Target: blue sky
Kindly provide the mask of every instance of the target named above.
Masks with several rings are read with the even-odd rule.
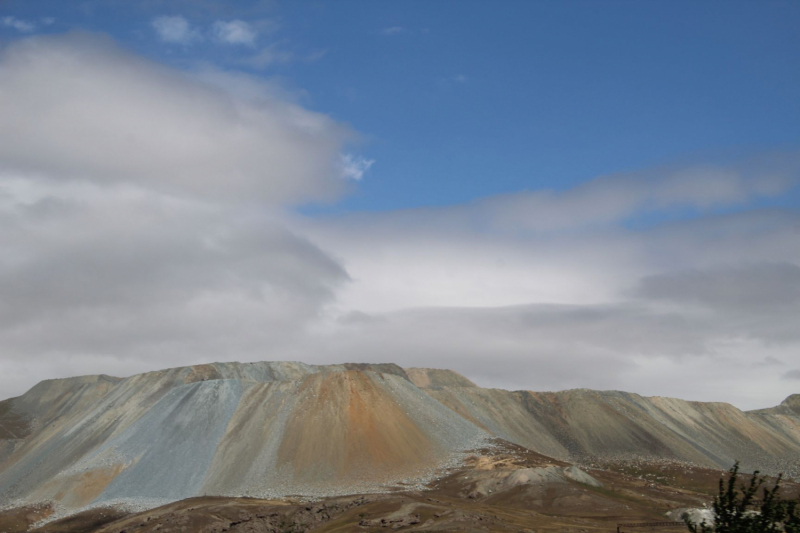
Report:
[[[0,349],[0,396],[19,394],[41,379],[97,372],[118,375],[213,361],[295,360],[323,364],[357,361],[455,369],[482,385],[539,391],[582,387],[732,403],[743,408],[769,407],[800,388],[800,105],[800,2],[433,1],[225,2],[214,0],[89,0],[82,2],[0,0]]]
[[[305,105],[348,123],[363,136],[358,150],[376,163],[350,196],[311,212],[378,210],[461,203],[494,194],[545,188],[562,190],[597,176],[680,162],[725,160],[770,150],[795,149],[800,141],[800,105],[796,96],[800,81],[799,42],[800,6],[795,2],[509,2],[493,5],[483,2],[227,2],[81,2],[3,2],[3,15],[33,22],[52,16],[53,25],[37,24],[37,32],[91,31],[107,33],[124,45],[158,61],[188,69],[201,62],[278,79],[297,92]],[[259,32],[252,44],[221,46],[208,37],[190,44],[161,42],[152,26],[154,17],[182,16],[201,33],[217,20],[243,20]],[[257,70],[239,62],[269,47],[285,57]],[[5,26],[2,39],[12,40],[24,33]]]

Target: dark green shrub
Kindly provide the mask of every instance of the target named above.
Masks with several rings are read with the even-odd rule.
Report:
[[[800,508],[797,500],[785,500],[779,495],[781,476],[779,476],[773,488],[769,489],[765,486],[766,478],[759,475],[759,471],[754,472],[749,484],[742,484],[737,487],[739,464],[738,460],[731,469],[729,478],[726,483],[723,477],[719,482],[719,495],[714,498],[713,509],[715,522],[712,526],[705,522],[694,524],[685,519],[691,533],[800,533]],[[762,493],[762,500],[756,500],[760,489]]]

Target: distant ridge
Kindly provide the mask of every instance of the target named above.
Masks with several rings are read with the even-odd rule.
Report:
[[[764,414],[768,415],[773,414],[791,415],[800,416],[800,394],[793,394],[786,398],[782,403],[775,407],[757,410],[749,411],[749,413],[758,414]]]

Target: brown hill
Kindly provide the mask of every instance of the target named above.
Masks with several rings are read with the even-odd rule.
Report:
[[[795,473],[800,457],[800,419],[792,397],[775,409],[744,413],[727,404],[708,404],[663,398],[647,398],[628,393],[579,390],[551,393],[483,389],[458,374],[447,370],[403,369],[395,365],[352,364],[324,366],[266,363],[221,363],[158,371],[125,378],[91,376],[42,382],[20,397],[0,402],[0,507],[20,507],[55,501],[64,514],[108,504],[141,510],[197,496],[322,497],[420,488],[463,461],[464,454],[498,437],[561,461],[635,463],[644,460],[682,462],[725,469],[737,458],[748,468]]]
[[[744,469],[757,469],[772,473],[783,472],[796,477],[800,474],[800,415],[794,408],[798,395],[792,396],[776,408],[746,413],[727,403],[691,402],[672,398],[646,397],[631,393],[580,389],[558,392],[509,391],[468,386],[437,386],[424,389],[427,393],[471,422],[495,435],[551,456],[580,462],[656,460],[682,461],[712,468],[727,468],[736,460],[741,460]]]

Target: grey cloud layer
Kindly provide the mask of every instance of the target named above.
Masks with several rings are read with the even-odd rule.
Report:
[[[240,75],[228,83],[223,73],[197,78],[162,67],[117,49],[111,41],[94,36],[77,34],[51,38],[39,37],[17,42],[3,51],[0,63],[3,90],[0,94],[0,170],[46,176],[56,179],[90,180],[101,183],[133,183],[173,194],[186,194],[198,197],[250,199],[272,203],[334,198],[342,190],[340,150],[353,134],[324,115],[313,113],[277,96],[267,84]]]
[[[605,225],[519,233],[509,226],[465,234],[463,220],[473,215],[465,209],[392,214],[314,228],[320,240],[338,251],[354,282],[342,286],[337,302],[344,309],[358,308],[362,313],[341,314],[345,353],[379,354],[386,360],[402,359],[408,364],[453,367],[482,384],[516,388],[557,389],[568,387],[611,388],[705,400],[725,399],[743,407],[767,406],[796,391],[782,362],[792,364],[800,347],[800,299],[797,294],[800,253],[800,216],[793,211],[747,210],[731,214],[709,215],[635,231],[618,223],[628,215],[622,210]]]
[[[117,49],[112,42],[95,36],[72,35],[19,41],[2,51],[0,66],[0,220],[0,397],[18,394],[42,378],[94,372],[124,373],[209,359],[272,358],[270,351],[300,335],[349,276],[337,262],[294,230],[282,208],[287,202],[334,197],[342,188],[342,146],[353,134],[327,117],[302,108],[266,84],[245,76],[215,72],[181,73],[148,62]]]
[[[66,191],[51,188],[32,204],[7,207],[1,214],[14,223],[2,225],[0,237],[4,245],[4,259],[0,265],[0,335],[5,355],[37,358],[45,354],[100,354],[115,357],[165,357],[172,361],[191,361],[192,357],[212,356],[217,353],[254,352],[262,342],[270,346],[290,337],[316,316],[319,306],[332,299],[335,287],[347,280],[347,274],[321,250],[285,227],[278,216],[184,202],[146,192],[97,192],[89,204],[66,197]]]
[[[720,309],[765,308],[791,308],[800,304],[800,267],[791,263],[756,262],[752,264],[731,266],[710,271],[701,271],[695,270],[674,272],[646,277],[642,279],[635,293],[644,298],[692,303]]]
[[[3,50],[0,64],[0,146],[0,397],[19,394],[40,379],[85,373],[127,374],[163,367],[212,361],[297,359],[312,363],[361,361],[455,368],[484,385],[551,390],[572,387],[616,388],[695,399],[735,401],[739,407],[766,407],[797,389],[796,353],[800,344],[800,216],[797,211],[748,209],[755,199],[783,194],[797,185],[797,154],[774,155],[726,166],[697,166],[599,178],[563,192],[534,191],[485,199],[470,205],[322,219],[307,219],[284,210],[299,201],[335,197],[343,189],[342,175],[359,178],[372,162],[341,151],[353,134],[326,116],[305,109],[267,83],[234,73],[174,71],[134,56],[97,37],[74,35],[23,40]],[[627,223],[640,213],[692,210],[690,218],[633,230]]]

